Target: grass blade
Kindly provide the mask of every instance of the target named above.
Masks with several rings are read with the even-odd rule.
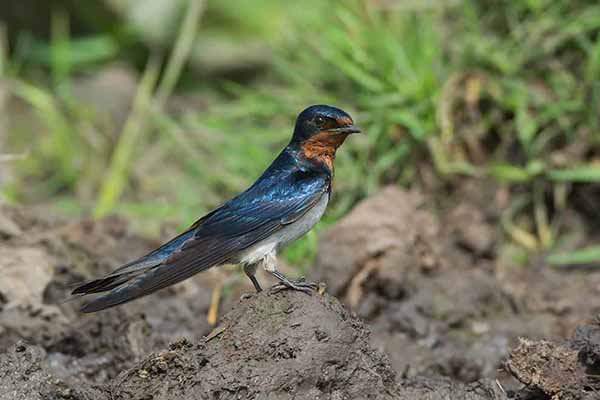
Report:
[[[588,166],[583,166],[558,170],[552,170],[548,172],[549,179],[559,182],[576,182],[589,183],[600,182],[600,165],[586,165]]]
[[[116,202],[123,191],[131,166],[131,160],[139,136],[147,127],[147,114],[151,107],[152,94],[158,78],[159,72],[159,64],[154,57],[149,62],[143,75],[135,97],[132,111],[127,120],[124,126],[107,172],[107,176],[103,183],[100,193],[97,206],[94,211],[94,217],[99,218],[105,216],[114,208]]]
[[[550,254],[547,258],[547,260],[550,264],[558,266],[585,264],[600,263],[600,246],[591,246],[585,248],[568,252],[561,252]]]
[[[173,50],[166,67],[164,75],[157,90],[156,99],[156,106],[161,109],[172,92],[178,80],[184,66],[190,54],[199,24],[198,23],[203,12],[205,4],[205,0],[189,0],[187,12]]]

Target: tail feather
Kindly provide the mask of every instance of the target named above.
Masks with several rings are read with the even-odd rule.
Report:
[[[72,295],[84,295],[100,293],[111,290],[129,281],[151,269],[161,264],[162,259],[150,259],[146,256],[126,264],[104,277],[80,283],[71,292]]]
[[[71,294],[77,298],[84,296],[106,292],[107,293],[85,304],[81,309],[82,312],[87,313],[97,311],[134,299],[132,298],[115,303],[114,299],[119,292],[135,283],[137,278],[144,276],[144,272],[147,272],[153,268],[149,268],[144,271],[137,271],[134,273],[127,273],[120,275],[111,275],[85,283],[72,291]]]
[[[125,274],[121,275],[110,276],[94,280],[81,285],[74,289],[71,293],[73,295],[77,295],[81,294],[84,295],[98,293],[110,290],[128,281],[133,277],[129,274]]]

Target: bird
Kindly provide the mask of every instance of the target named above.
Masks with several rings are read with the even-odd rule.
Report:
[[[316,284],[303,279],[291,280],[277,269],[277,253],[282,248],[310,231],[322,217],[331,198],[335,153],[349,135],[360,132],[349,114],[338,108],[326,105],[311,105],[297,115],[291,140],[258,179],[247,189],[196,221],[185,231],[151,252],[120,267],[103,277],[80,284],[70,294],[74,296],[100,295],[82,306],[81,311],[87,313],[99,311],[131,301],[187,279],[200,272],[224,264],[240,264],[258,293],[263,289],[256,277],[256,271],[260,266],[279,281],[271,290],[290,289],[310,293],[317,288]]]

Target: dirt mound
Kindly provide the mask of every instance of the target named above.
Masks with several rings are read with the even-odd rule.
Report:
[[[317,295],[309,296],[296,292],[284,292],[274,295],[261,294],[242,302],[224,318],[220,326],[208,336],[206,341],[195,344],[185,340],[171,345],[168,351],[152,354],[117,379],[113,396],[117,399],[144,398],[153,395],[160,399],[191,398],[247,399],[268,397],[304,399],[327,398],[342,399],[393,398],[397,390],[394,373],[386,358],[368,346],[368,333],[360,321],[350,315],[334,298]]]
[[[520,344],[513,350],[505,364],[507,370],[513,374],[518,380],[526,385],[524,392],[529,393],[531,399],[548,399],[575,400],[596,399],[600,398],[600,382],[598,378],[600,370],[600,319],[578,327],[570,340],[560,342],[544,340],[534,341],[527,339],[521,339]]]
[[[462,382],[474,382],[482,378],[499,378],[505,387],[515,386],[497,372],[511,347],[518,344],[518,337],[541,338],[566,338],[580,321],[598,312],[598,303],[588,301],[581,293],[597,293],[600,282],[600,274],[560,272],[542,264],[510,269],[497,255],[494,215],[485,210],[491,209],[461,198],[463,202],[437,215],[421,192],[387,188],[360,204],[348,215],[324,234],[321,241],[315,267],[311,270],[310,279],[326,281],[329,291],[340,298],[372,326],[372,344],[389,355],[394,369],[407,377],[440,374]]]

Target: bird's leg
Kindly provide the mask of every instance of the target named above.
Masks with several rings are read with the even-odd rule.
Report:
[[[253,264],[244,264],[243,267],[245,273],[251,281],[255,288],[257,293],[262,291],[262,289],[255,275],[256,274],[257,266],[259,266],[255,263],[251,263]]]
[[[261,261],[263,268],[281,282],[271,288],[271,293],[276,293],[282,290],[289,289],[301,291],[310,295],[318,286],[317,284],[305,281],[303,277],[296,281],[289,280],[286,276],[276,269],[276,259],[275,252],[274,252],[264,257]]]

